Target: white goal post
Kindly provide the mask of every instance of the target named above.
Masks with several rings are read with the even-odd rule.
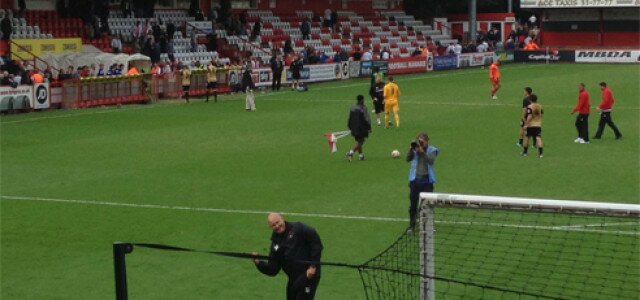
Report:
[[[422,276],[421,287],[421,300],[433,300],[436,296],[436,281],[446,275],[436,274],[436,254],[441,243],[436,240],[436,223],[443,222],[436,219],[443,216],[435,212],[439,207],[456,208],[468,208],[461,214],[461,219],[472,213],[491,210],[540,213],[559,213],[571,216],[576,215],[586,216],[595,215],[606,217],[630,217],[633,226],[640,216],[640,205],[569,200],[556,200],[510,197],[453,194],[431,193],[420,193],[420,260]],[[470,222],[466,225],[469,230],[473,230],[477,223]],[[493,216],[489,212],[482,216],[487,220]],[[438,232],[440,240],[447,233]],[[636,226],[632,234],[637,235],[638,226]],[[456,222],[450,222],[444,225],[454,226]],[[499,231],[497,225],[495,229],[488,229],[487,231]],[[466,243],[465,237],[461,237],[462,243]],[[470,237],[474,237],[474,233],[470,233]],[[537,226],[526,225],[530,228]],[[510,223],[510,227],[517,227]],[[464,223],[457,221],[458,225]],[[446,215],[447,211],[441,213]]]

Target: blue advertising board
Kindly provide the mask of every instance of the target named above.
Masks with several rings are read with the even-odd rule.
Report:
[[[446,55],[442,56],[435,56],[434,59],[434,70],[446,70],[453,69],[457,68],[458,64],[458,59],[457,55]]]

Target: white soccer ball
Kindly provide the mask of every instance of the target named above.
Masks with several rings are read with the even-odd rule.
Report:
[[[397,158],[401,156],[399,155],[401,155],[399,150],[396,149],[391,152],[391,156],[394,158]]]

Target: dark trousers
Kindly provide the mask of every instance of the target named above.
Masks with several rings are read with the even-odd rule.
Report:
[[[281,81],[282,73],[273,73],[272,86],[272,90],[280,90],[281,85]]]
[[[319,284],[320,278],[319,274],[308,280],[305,273],[301,275],[293,278],[290,276],[287,285],[287,300],[310,300],[314,299],[317,288]]]
[[[576,119],[575,124],[576,128],[578,132],[578,137],[582,138],[583,140],[588,142],[589,140],[588,125],[588,119],[589,115],[587,114],[579,114]]]
[[[616,137],[617,138],[621,138],[622,136],[621,132],[619,130],[615,124],[614,124],[611,116],[611,112],[602,112],[600,115],[600,120],[599,122],[597,131],[594,138],[598,138],[597,139],[601,138],[604,130],[605,124],[609,125],[612,129],[613,130]]]
[[[410,193],[409,197],[410,203],[409,213],[410,219],[410,228],[415,229],[416,222],[418,209],[419,195],[422,192],[433,192],[434,188],[433,184],[428,182],[428,179],[416,179],[409,183]]]

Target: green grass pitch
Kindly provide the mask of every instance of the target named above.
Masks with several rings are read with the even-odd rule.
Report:
[[[368,78],[309,85],[309,92],[256,93],[257,112],[245,112],[243,95],[221,96],[218,103],[167,101],[148,105],[51,111],[2,116],[0,124],[1,299],[113,299],[115,293],[111,244],[115,241],[164,243],[197,249],[267,253],[270,231],[266,224],[266,211],[287,212],[286,219],[303,221],[317,228],[325,246],[323,260],[362,263],[387,247],[405,229],[408,208],[407,163],[389,156],[394,148],[405,154],[412,139],[423,130],[442,152],[436,162],[437,192],[631,203],[640,202],[640,65],[509,64],[501,67],[503,85],[497,102],[490,100],[488,70],[474,69],[395,76],[403,94],[400,99],[401,127],[388,129],[375,126],[364,147],[367,160],[348,163],[343,155],[354,142],[350,136],[338,141],[338,153],[330,154],[324,132],[345,130],[348,112],[357,94],[367,95]],[[272,278],[259,274],[251,262],[202,254],[190,254],[138,249],[127,256],[129,295],[134,299],[284,299],[285,275]],[[593,107],[600,103],[599,81],[607,81],[616,99],[613,118],[625,137],[617,141],[608,127],[602,140],[593,140],[590,145],[576,145],[575,115],[569,115],[577,99],[578,83],[585,82]],[[545,111],[543,123],[545,157],[520,157],[516,142],[524,86],[532,87]],[[364,295],[357,271],[326,267],[317,295],[317,299],[362,299]],[[594,135],[599,116],[592,111],[589,134]]]

